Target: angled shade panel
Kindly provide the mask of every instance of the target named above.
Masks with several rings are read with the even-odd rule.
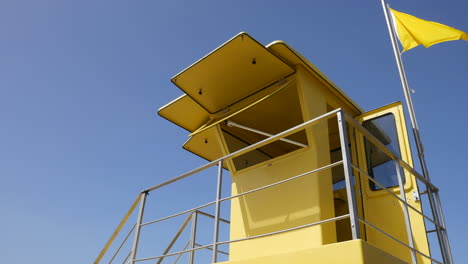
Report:
[[[189,97],[187,95],[183,95],[164,106],[159,109],[158,114],[164,118],[185,129],[191,132],[196,130],[206,123],[209,119],[208,113],[201,107]]]
[[[294,82],[294,78],[293,80],[290,80],[284,84],[279,86],[276,90],[274,90],[259,98],[246,105],[245,106],[225,115],[221,115],[217,118],[212,119],[203,126],[201,127],[197,130],[191,133],[190,136],[193,136],[206,130],[210,129],[215,126],[225,121],[230,119],[239,114],[263,102],[264,101],[266,101],[271,97],[275,95],[290,85]],[[275,107],[274,106],[270,108],[269,112],[274,111]],[[296,106],[300,105],[297,102]]]
[[[184,143],[183,148],[188,151],[209,161],[213,161],[224,156],[221,149],[220,145],[216,137],[216,128],[212,128],[204,131],[192,137]]]
[[[215,113],[241,100],[291,74],[294,73],[294,69],[255,40],[245,33],[241,33],[236,36],[174,77],[172,78],[172,82],[182,90],[202,107],[210,113]]]

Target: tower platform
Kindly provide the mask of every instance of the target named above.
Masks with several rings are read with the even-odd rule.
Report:
[[[350,264],[406,264],[408,263],[360,239],[347,241],[298,251],[291,250],[290,252],[274,255],[263,256],[233,261],[219,262],[223,264],[282,264],[286,263],[303,264],[318,263],[325,264],[341,264],[345,263]]]

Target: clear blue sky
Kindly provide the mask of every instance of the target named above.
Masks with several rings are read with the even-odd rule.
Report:
[[[0,193],[0,249],[3,263],[59,263],[80,264],[92,262],[139,191],[203,164],[202,160],[182,150],[180,146],[186,139],[186,131],[157,116],[158,108],[182,93],[169,82],[172,76],[240,31],[245,31],[264,44],[280,39],[286,41],[311,61],[367,111],[403,98],[380,1],[246,1],[177,1],[139,1],[3,0],[0,4]],[[466,205],[468,130],[466,112],[468,93],[468,42],[456,41],[436,45],[428,49],[419,47],[403,54],[410,85],[415,91],[414,100],[432,179],[440,188],[454,256],[457,263],[468,263],[465,239],[468,234]],[[389,2],[395,9],[468,31],[467,1],[418,0],[408,1],[394,0]]]

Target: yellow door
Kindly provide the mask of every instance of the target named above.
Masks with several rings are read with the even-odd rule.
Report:
[[[401,198],[397,171],[394,161],[381,151],[361,134],[356,132],[358,166],[367,176],[363,173],[355,173],[359,174],[362,203],[362,216],[365,221],[382,230],[397,239],[409,245],[402,202],[397,199],[392,193]],[[413,164],[403,111],[401,103],[397,102],[361,115],[356,118],[362,125],[396,155],[411,166]],[[366,223],[364,237],[368,242],[410,263],[411,259],[411,254],[409,249]],[[416,248],[424,254],[429,255],[426,231],[423,217],[413,209],[409,208],[409,216]],[[416,209],[421,211],[421,204],[418,198],[418,189],[415,177],[405,170],[401,170],[404,180],[404,188],[407,202]],[[417,254],[418,263],[431,263],[428,259],[419,254]],[[384,189],[369,178],[374,179],[387,189]]]

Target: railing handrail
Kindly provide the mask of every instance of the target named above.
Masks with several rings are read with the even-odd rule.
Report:
[[[267,138],[256,143],[234,152],[212,161],[193,170],[156,185],[147,189],[141,192],[150,192],[172,183],[173,183],[197,173],[211,167],[217,165],[221,161],[228,159],[234,158],[258,148],[295,133],[310,125],[319,121],[326,120],[333,117],[333,115],[341,111],[341,107],[325,114],[312,119],[296,126],[286,130],[273,136]]]
[[[104,247],[101,251],[98,256],[93,263],[98,264],[109,248],[123,227],[126,223],[128,219],[135,209],[137,205],[138,205],[141,198],[141,195],[139,194],[123,218],[116,229],[111,236]]]
[[[319,168],[297,175],[271,184],[266,185],[241,193],[220,199],[219,201],[222,202],[236,198],[242,196],[255,192],[294,180],[325,169],[329,169],[342,164],[342,161],[337,161],[337,162],[323,166]],[[209,206],[215,204],[215,201],[213,201],[190,209],[189,209],[167,216],[154,220],[146,222],[141,224],[141,226],[144,226],[156,223],[180,216]]]
[[[253,236],[237,239],[219,242],[215,244],[220,245],[232,243],[239,242],[247,240],[255,239],[263,237],[270,236],[308,227],[327,223],[344,219],[349,218],[349,214],[339,216],[319,221],[291,228],[280,230],[268,233]],[[208,245],[202,245],[198,247],[168,254],[151,257],[139,259],[136,259],[135,262],[138,262],[150,260],[163,258],[191,252],[207,248],[213,246],[210,244]]]
[[[345,116],[346,120],[355,128],[360,132],[381,150],[392,159],[398,161],[402,167],[403,167],[425,184],[430,186],[433,191],[438,191],[438,188],[416,171],[411,166],[401,159],[384,145],[379,140],[360,124],[348,113],[340,108],[339,108],[317,117],[277,134],[251,145],[207,163],[195,169],[161,183],[153,186],[142,191],[142,192],[150,192],[165,186],[183,179],[206,169],[216,165],[221,161],[228,159],[234,158],[253,150],[295,133],[316,122],[332,118],[335,113],[342,112]]]

